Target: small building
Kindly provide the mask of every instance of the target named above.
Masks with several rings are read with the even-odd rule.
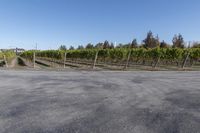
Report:
[[[15,48],[17,49],[13,49],[13,50],[17,55],[24,52],[26,50],[21,48]]]
[[[12,49],[0,49],[0,52],[12,51],[16,53],[17,55],[24,52],[26,50],[22,48],[14,48]]]

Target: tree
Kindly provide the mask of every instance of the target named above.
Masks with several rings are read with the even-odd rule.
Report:
[[[192,48],[200,48],[200,42],[194,42],[192,46]]]
[[[108,41],[106,40],[103,44],[103,49],[107,49],[110,48],[110,45]]]
[[[173,46],[171,47],[176,48],[184,48],[185,47],[184,42],[184,40],[181,34],[177,35],[176,34],[173,38],[172,43],[173,41]]]
[[[95,47],[90,43],[89,42],[86,46],[86,49],[91,49]]]
[[[130,48],[131,47],[131,43],[126,43],[128,44],[122,44],[122,48]]]
[[[105,43],[97,43],[95,46],[95,48],[103,48],[103,44]]]
[[[85,48],[81,45],[80,44],[77,48],[78,50],[83,49]]]
[[[67,50],[67,47],[65,45],[61,45],[59,48],[59,50],[65,50],[63,51]]]
[[[120,43],[115,47],[118,48],[123,48],[125,46],[121,43]]]
[[[69,50],[74,50],[74,47],[72,46],[70,46]]]
[[[169,47],[167,43],[163,40],[160,44],[160,48],[168,48]]]
[[[135,39],[131,42],[131,46],[129,47],[133,48],[137,48],[138,46],[137,40]]]
[[[115,48],[113,43],[111,41],[110,48],[110,49],[114,49]]]
[[[154,48],[158,46],[159,46],[160,42],[159,44],[159,39],[157,35],[155,38],[153,34],[150,30],[147,34],[147,37],[143,40],[144,44],[144,47],[147,48]]]

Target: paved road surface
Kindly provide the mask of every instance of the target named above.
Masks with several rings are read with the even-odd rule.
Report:
[[[200,133],[200,72],[59,72],[25,71],[12,71],[0,70],[0,133]]]

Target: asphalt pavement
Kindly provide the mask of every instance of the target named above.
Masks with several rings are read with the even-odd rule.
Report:
[[[46,71],[0,70],[0,133],[200,133],[200,72],[129,72],[89,71],[71,71],[66,72]]]

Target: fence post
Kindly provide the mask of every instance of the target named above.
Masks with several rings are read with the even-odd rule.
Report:
[[[127,60],[125,67],[126,70],[128,67],[131,54],[131,50],[130,50],[128,55]]]
[[[55,67],[54,58],[52,56],[52,67],[54,68]]]
[[[8,65],[5,54],[4,57],[4,61],[7,68],[8,68]]]
[[[183,65],[182,63],[182,68],[184,68],[189,57],[190,53],[189,50],[186,57],[184,60]]]
[[[184,61],[182,65],[182,70],[184,68],[189,57],[190,53],[189,49],[190,47],[190,42],[189,42],[187,55],[185,59],[184,60]]]
[[[159,56],[154,66],[154,68],[156,68],[160,60],[160,56]]]
[[[33,54],[33,66],[35,69],[35,51]]]
[[[96,53],[94,62],[93,66],[93,70],[95,68],[97,59],[98,57],[99,49]]]
[[[65,61],[66,63],[66,51],[64,54],[64,68],[66,68]]]

